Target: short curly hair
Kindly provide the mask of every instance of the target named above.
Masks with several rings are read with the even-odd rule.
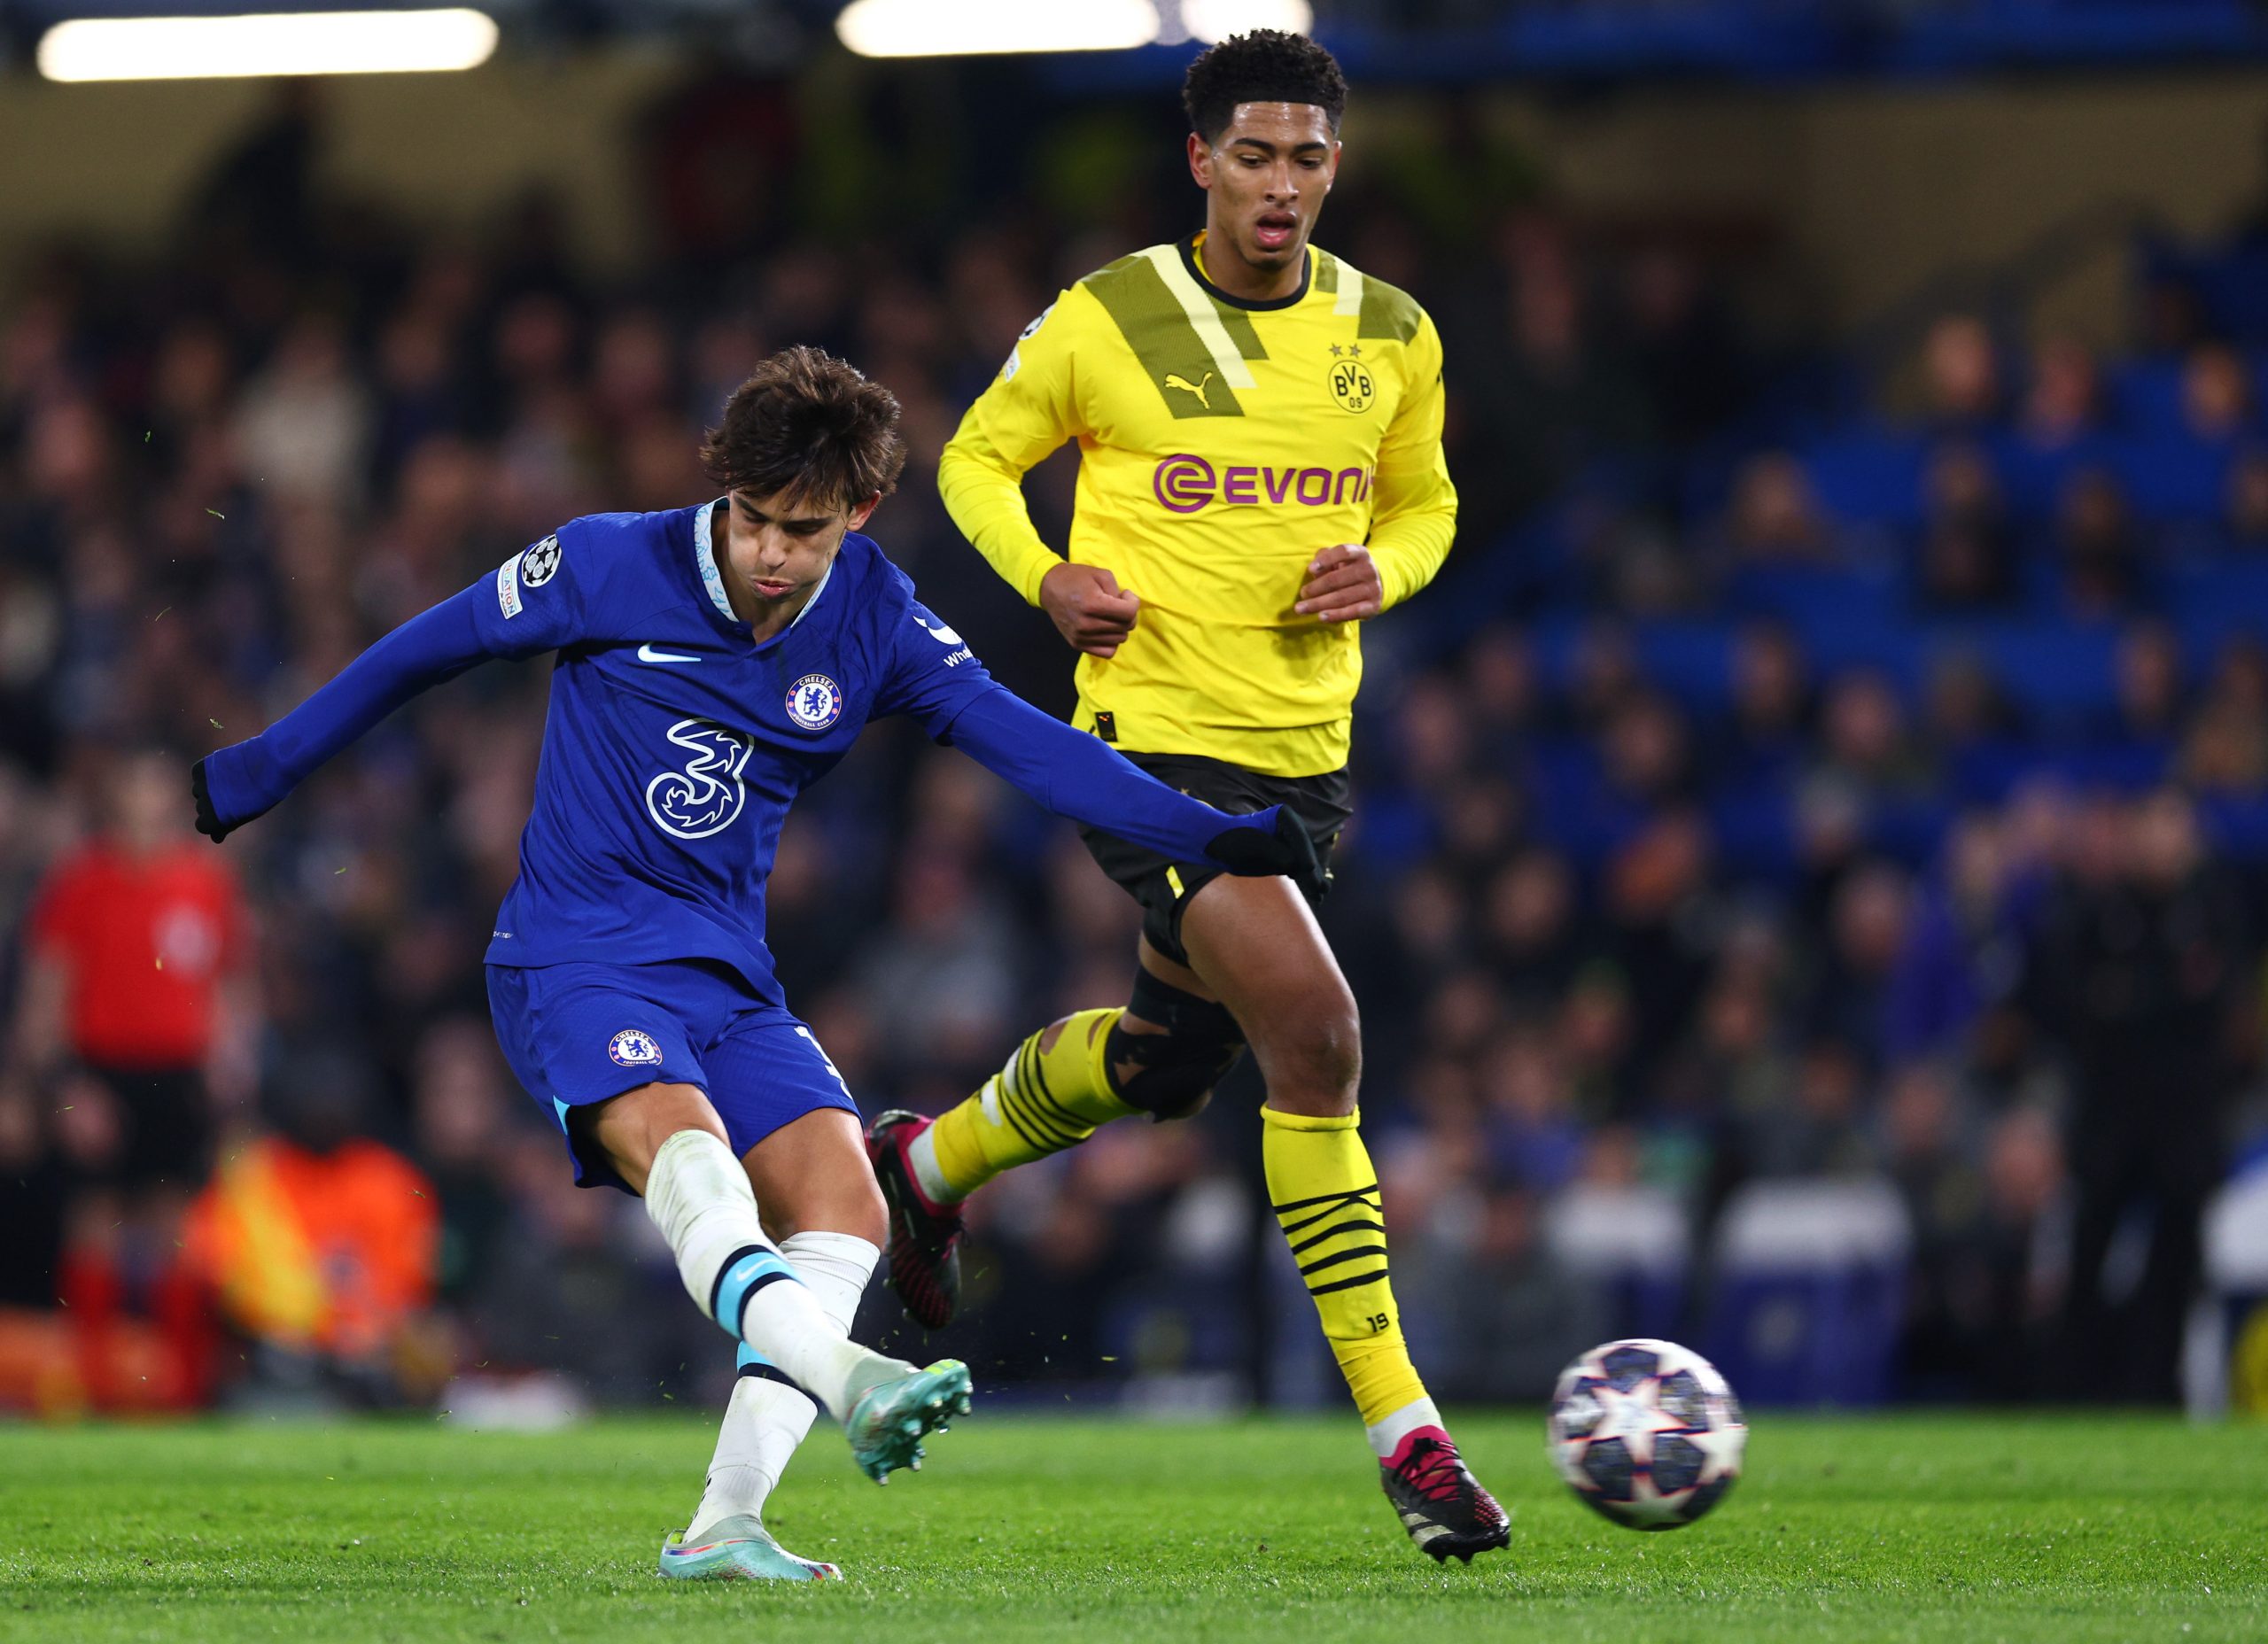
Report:
[[[1197,57],[1186,71],[1182,99],[1192,129],[1208,143],[1216,141],[1232,120],[1236,107],[1247,103],[1273,102],[1315,105],[1324,109],[1333,134],[1339,130],[1348,97],[1348,85],[1338,62],[1327,50],[1304,35],[1262,27],[1223,40]]]
[[[708,478],[731,491],[746,491],[760,497],[785,492],[804,502],[848,510],[894,489],[907,453],[898,428],[900,407],[894,395],[846,362],[816,347],[797,345],[764,359],[729,398],[720,424],[709,432],[699,454]]]

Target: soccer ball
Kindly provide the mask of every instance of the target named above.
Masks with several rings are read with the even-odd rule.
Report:
[[[1738,1400],[1716,1369],[1698,1354],[1671,1342],[1643,1338],[1612,1341],[1581,1355],[1559,1376],[1548,1423],[1550,1454],[1558,1473],[1581,1501],[1615,1523],[1637,1530],[1666,1530],[1692,1523],[1711,1510],[1730,1489],[1739,1472],[1748,1430]]]

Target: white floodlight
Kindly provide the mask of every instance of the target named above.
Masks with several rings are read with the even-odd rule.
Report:
[[[284,13],[228,16],[78,19],[57,24],[43,36],[35,55],[40,72],[50,81],[76,81],[288,76],[467,70],[486,62],[496,48],[499,29],[492,18],[474,9],[451,8],[412,11]]]
[[[1254,28],[1270,28],[1295,34],[1308,34],[1313,24],[1313,11],[1309,0],[1182,0],[1180,10],[1181,21],[1190,35],[1208,45]]]
[[[870,58],[1121,50],[1150,44],[1160,34],[1161,19],[1153,0],[855,0],[837,18],[836,35],[850,50]]]

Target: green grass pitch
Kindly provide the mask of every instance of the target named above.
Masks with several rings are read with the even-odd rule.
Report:
[[[0,1430],[0,1640],[1266,1640],[1277,1644],[1344,1640],[2256,1640],[2268,1637],[2268,1426],[2195,1429],[2169,1419],[2030,1415],[1840,1419],[1763,1415],[1741,1485],[1699,1526],[1656,1536],[1624,1532],[1581,1510],[1547,1470],[1535,1416],[1464,1415],[1456,1430],[1515,1518],[1511,1552],[1441,1570],[1413,1553],[1376,1487],[1351,1419],[1169,1425],[1088,1419],[987,1418],[980,1414],[932,1445],[930,1466],[879,1490],[855,1476],[838,1438],[817,1433],[775,1501],[772,1520],[788,1547],[841,1563],[849,1579],[826,1587],[664,1584],[650,1574],[657,1546],[695,1495],[712,1430],[686,1419],[614,1420],[556,1436],[488,1435],[416,1422]]]

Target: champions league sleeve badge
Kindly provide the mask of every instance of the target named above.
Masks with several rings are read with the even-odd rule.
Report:
[[[561,559],[561,547],[556,533],[546,537],[525,550],[522,557],[519,579],[526,587],[539,587],[548,582],[556,571]]]

